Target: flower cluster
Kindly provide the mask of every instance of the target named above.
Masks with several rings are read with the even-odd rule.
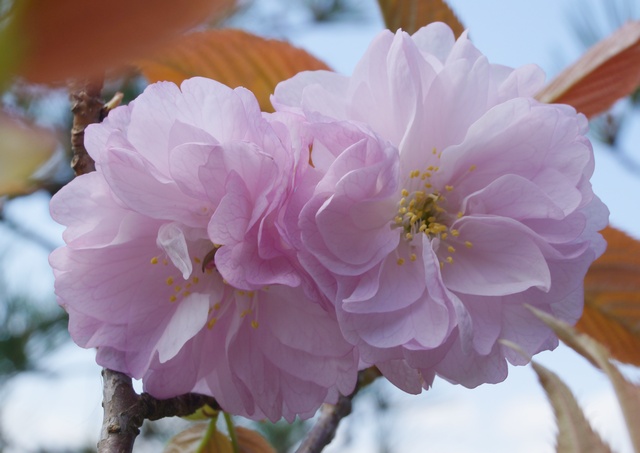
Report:
[[[597,232],[607,224],[608,212],[590,188],[593,160],[586,119],[567,106],[542,104],[532,99],[544,79],[538,67],[509,68],[490,64],[464,35],[456,41],[445,24],[433,24],[413,34],[384,32],[375,39],[350,78],[326,71],[304,72],[278,85],[272,99],[277,113],[261,113],[252,93],[196,77],[178,87],[169,83],[152,84],[134,103],[113,110],[102,124],[87,129],[86,147],[96,162],[96,172],[77,178],[52,199],[52,216],[66,227],[65,245],[51,255],[59,301],[70,315],[69,331],[80,346],[97,348],[97,363],[143,380],[146,391],[160,398],[193,391],[214,396],[225,410],[252,418],[309,417],[319,406],[353,390],[359,369],[375,366],[399,388],[415,394],[431,385],[435,376],[470,387],[505,379],[508,365],[526,361],[502,342],[515,342],[530,355],[555,347],[558,339],[525,308],[532,305],[571,323],[581,315],[584,273],[606,244]]]

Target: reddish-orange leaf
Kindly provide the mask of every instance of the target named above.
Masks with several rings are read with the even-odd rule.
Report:
[[[464,31],[464,27],[451,9],[444,0],[378,0],[382,13],[387,28],[393,31],[400,29],[412,34],[420,28],[432,22],[443,22],[449,25],[457,38]]]
[[[607,347],[614,358],[620,361],[640,366],[640,242],[613,228],[609,227],[602,232],[608,243],[607,251],[589,268],[585,281],[585,309],[582,317],[576,326],[578,330],[591,336]]]
[[[23,46],[23,57],[17,72],[32,82],[43,83],[62,82],[65,78],[100,75],[104,70],[134,59],[145,57],[149,52],[165,44],[171,39],[209,18],[223,14],[235,5],[236,0],[188,0],[184,1],[166,0],[118,0],[102,1],[74,0],[52,1],[28,0],[22,3],[20,13],[16,16]]]
[[[231,87],[245,86],[255,94],[263,110],[268,111],[272,110],[269,97],[278,83],[304,70],[328,69],[327,65],[320,61],[303,50],[295,47],[286,42],[262,38],[239,30],[226,29],[224,30],[211,30],[187,35],[151,59],[139,63],[144,74],[150,82],[169,81],[179,84],[185,79],[195,76],[202,76],[214,79]]]
[[[626,24],[613,34],[600,42],[587,51],[577,62],[567,68],[544,88],[536,97],[543,102],[552,103],[563,103],[571,105],[589,117],[605,111],[617,100],[630,94],[640,85],[640,20]]]
[[[237,426],[235,428],[237,439],[239,453],[275,453],[276,451],[266,440],[265,438],[255,431],[242,427]]]

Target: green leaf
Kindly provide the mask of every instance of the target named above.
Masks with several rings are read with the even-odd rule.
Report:
[[[402,29],[408,33],[412,34],[422,27],[434,22],[445,22],[452,30],[457,38],[464,31],[464,27],[458,19],[455,14],[444,0],[378,0],[379,5],[387,28],[392,31]]]
[[[611,453],[610,448],[591,427],[568,386],[554,373],[536,362],[531,363],[552,405],[558,426],[557,443],[557,453]]]
[[[28,124],[0,112],[0,196],[6,195],[14,196],[28,193],[38,188],[32,177],[35,171],[39,169],[53,154],[57,145],[56,137],[51,131]]]
[[[272,111],[270,96],[278,83],[289,78],[302,71],[307,70],[329,69],[327,65],[301,49],[297,48],[286,42],[262,38],[239,30],[225,29],[194,33],[186,36],[150,59],[139,62],[144,75],[150,82],[169,81],[179,84],[184,80],[197,75],[213,79],[233,88],[243,86],[250,90],[256,95],[263,111]]]

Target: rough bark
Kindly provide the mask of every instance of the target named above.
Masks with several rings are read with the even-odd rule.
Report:
[[[85,174],[95,170],[94,160],[89,156],[84,145],[84,133],[87,126],[91,124],[100,122],[104,116],[104,103],[101,97],[103,82],[101,79],[92,81],[86,80],[72,82],[70,85],[70,92],[71,108],[73,115],[73,124],[71,132],[71,145],[73,153],[71,165],[76,175]]]
[[[132,452],[135,440],[145,419],[152,420],[158,420],[166,417],[190,415],[206,404],[219,411],[219,405],[212,397],[192,393],[164,400],[159,400],[145,393],[139,395],[134,391],[130,378],[124,374],[107,369],[102,371],[103,379],[103,403],[104,414],[100,440],[98,444],[98,453],[127,453]]]

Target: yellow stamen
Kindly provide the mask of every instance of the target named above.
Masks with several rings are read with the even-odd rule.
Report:
[[[402,258],[399,258],[397,261],[397,265],[401,265],[400,266],[404,264],[405,262],[406,261]]]
[[[150,262],[152,263],[150,264],[158,264],[159,261],[157,257],[153,257]]]
[[[413,262],[417,260],[417,258],[416,254],[411,254],[410,256],[410,260]]]
[[[450,256],[446,258],[446,262],[450,264],[454,263],[453,262],[453,258]]]
[[[166,284],[169,286],[173,285],[174,281],[173,277],[168,277],[166,280]]]
[[[216,323],[217,322],[217,318],[212,318],[207,324],[208,329],[212,329]]]
[[[455,249],[454,247],[449,245],[447,249],[449,252],[450,253],[455,253]]]
[[[256,320],[252,320],[251,323],[252,328],[257,329],[259,326],[258,322]]]
[[[472,248],[473,246],[472,242],[468,241],[465,241],[465,246],[468,248]]]

